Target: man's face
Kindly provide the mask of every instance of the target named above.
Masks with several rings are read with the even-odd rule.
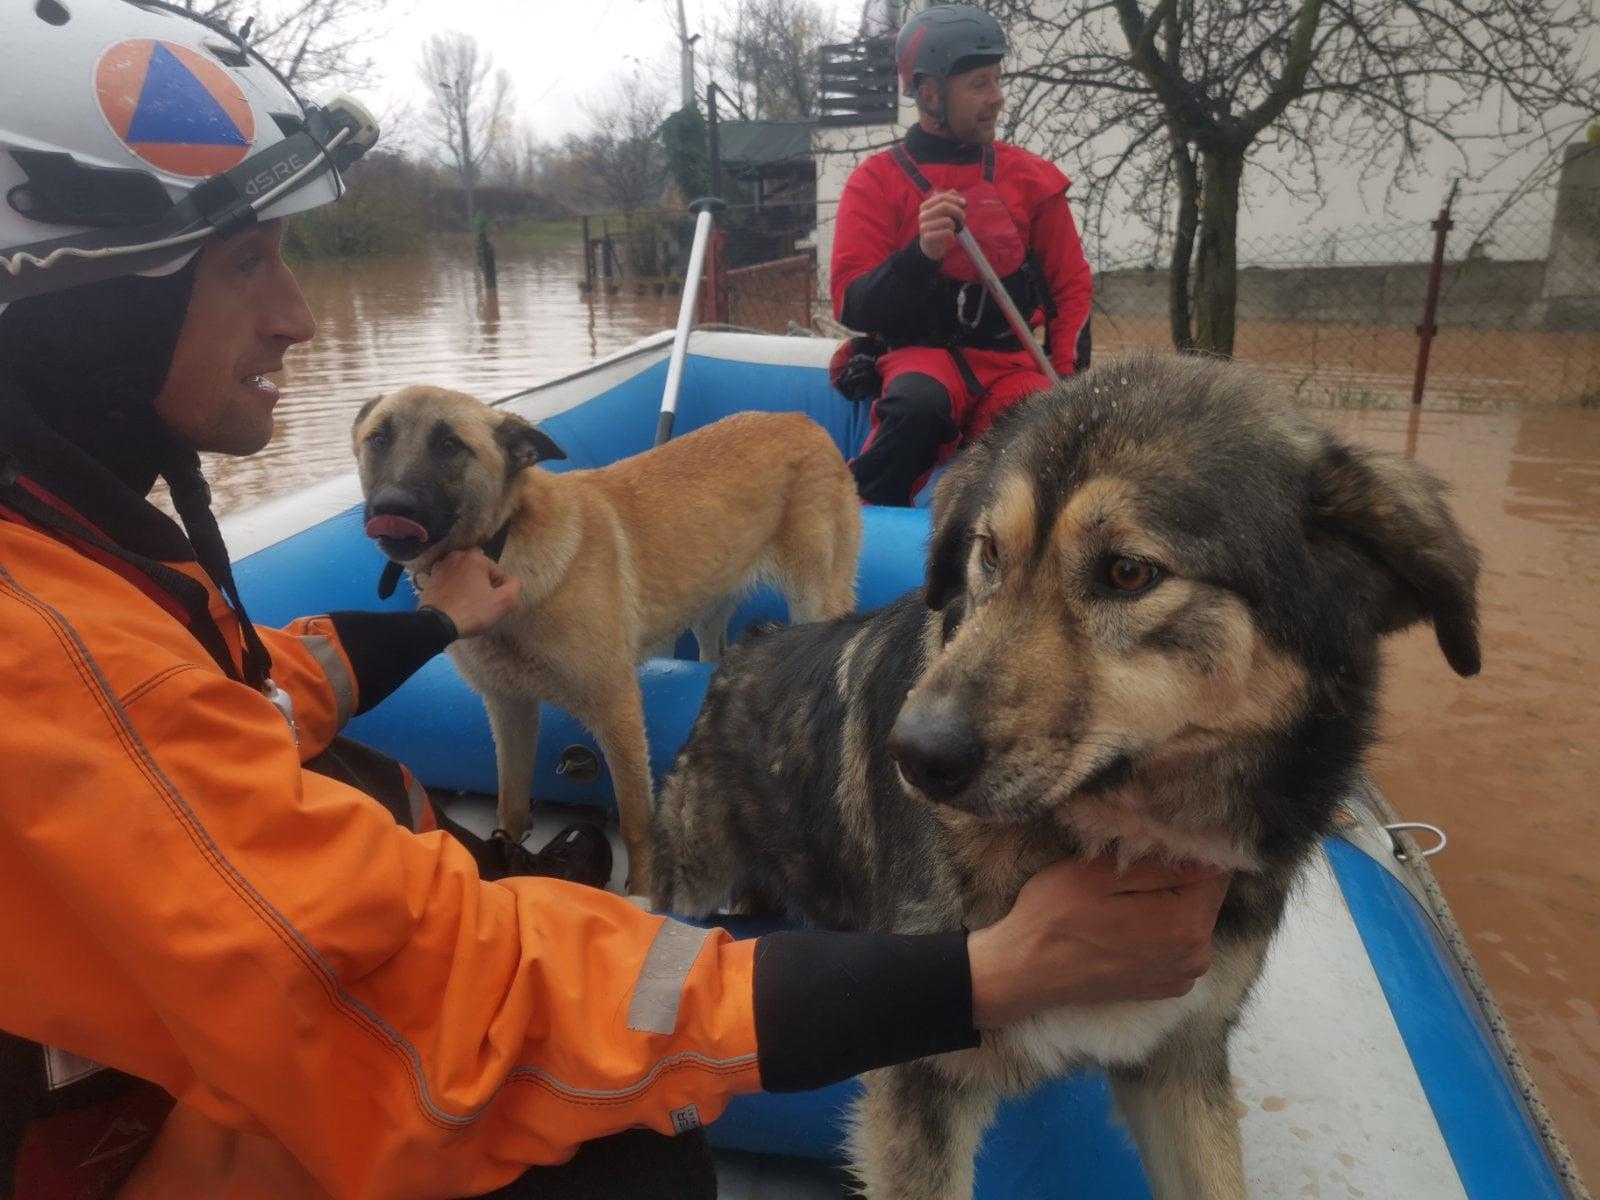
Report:
[[[945,118],[950,134],[961,143],[972,145],[985,145],[995,140],[999,115],[1004,103],[1000,64],[995,63],[950,76],[945,85]]]
[[[316,326],[294,276],[281,257],[283,221],[268,221],[224,241],[211,240],[202,251],[185,319],[166,380],[155,401],[156,412],[180,442],[192,449],[242,456],[256,453],[270,441],[278,388],[264,377],[281,369],[285,350],[314,336]]]

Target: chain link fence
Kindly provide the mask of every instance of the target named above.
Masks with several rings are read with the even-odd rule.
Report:
[[[1469,193],[1453,198],[1437,273],[1437,301],[1425,382],[1425,402],[1438,407],[1487,408],[1533,405],[1600,405],[1600,154],[1573,150],[1557,187],[1531,193]],[[1414,221],[1271,239],[1240,240],[1235,355],[1278,379],[1303,402],[1317,405],[1389,407],[1406,404],[1413,394],[1437,242],[1437,221]],[[699,321],[777,333],[837,333],[816,256],[829,245],[836,203],[788,202],[731,207],[720,216],[700,303]],[[1094,354],[1100,358],[1141,349],[1171,350],[1170,279],[1157,247],[1141,261],[1095,261]],[[694,220],[683,212],[635,213],[624,225],[629,260],[616,262],[616,273],[654,280],[663,290],[681,289]],[[586,224],[614,231],[620,218],[586,218]]]
[[[1600,405],[1600,194],[1597,187],[1584,199],[1568,192],[1529,196],[1464,195],[1453,203],[1438,272],[1436,309],[1424,385],[1425,402],[1437,407],[1490,408],[1536,405]],[[1303,401],[1321,405],[1387,407],[1409,403],[1415,383],[1437,231],[1435,221],[1365,227],[1277,240],[1241,239],[1235,355],[1281,380]],[[1096,355],[1172,347],[1168,275],[1166,268],[1123,262],[1097,266],[1094,337]]]

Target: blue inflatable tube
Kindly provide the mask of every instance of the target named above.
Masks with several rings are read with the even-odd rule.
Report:
[[[1326,860],[1309,872],[1232,1048],[1252,1197],[1354,1194],[1499,1200],[1563,1195],[1550,1156],[1473,998],[1418,899],[1395,871],[1386,843],[1329,840]],[[247,603],[256,620],[277,625],[311,612],[412,607],[414,599],[405,585],[386,603],[375,596],[383,559],[362,534],[359,492],[348,477],[224,522]],[[1114,1119],[1106,1078],[1092,1072],[1057,1081],[1002,1106],[977,1158],[975,1200],[1052,1200],[1063,1196],[1147,1198],[1150,1190],[1128,1137]],[[739,410],[802,411],[829,430],[844,455],[854,454],[867,433],[867,408],[846,402],[828,386],[826,342],[697,333],[687,363],[677,425],[684,432]],[[494,749],[483,707],[445,658],[439,658],[348,728],[350,735],[400,758],[431,788],[489,794],[497,790]],[[537,420],[570,454],[557,470],[596,466],[648,449],[665,369],[664,339],[515,401],[521,414]],[[740,1097],[708,1131],[715,1146],[761,1154],[828,1159],[839,1158],[842,1121],[860,1086],[854,1081],[803,1095]],[[864,509],[865,537],[857,590],[861,608],[877,607],[921,585],[929,530],[926,489],[916,509]],[[670,659],[651,660],[640,671],[652,771],[658,785],[692,727],[711,674],[687,636]],[[599,752],[594,739],[566,713],[545,706],[533,790],[539,800],[612,807],[609,773],[586,781],[556,772],[564,750],[578,745]],[[731,631],[786,616],[779,597],[761,590],[740,607]],[[1373,815],[1354,798],[1361,828],[1376,830]],[[735,936],[753,936],[762,926],[730,920]]]

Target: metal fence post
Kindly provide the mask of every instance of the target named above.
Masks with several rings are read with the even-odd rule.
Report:
[[[1451,211],[1460,181],[1456,179],[1452,186],[1436,220],[1431,224],[1436,234],[1422,323],[1415,328],[1420,340],[1411,403],[1414,407],[1422,403],[1432,341],[1437,332],[1435,321],[1448,232],[1453,228]]]
[[[726,258],[726,236],[722,228],[715,228],[710,234],[706,251],[704,273],[705,285],[700,297],[700,322],[706,324],[727,324],[729,320],[729,303]]]
[[[721,196],[721,166],[719,116],[717,101],[719,85],[711,81],[706,91],[708,114],[708,145],[711,194],[715,196]]]

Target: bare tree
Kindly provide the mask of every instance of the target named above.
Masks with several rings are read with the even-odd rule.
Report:
[[[1247,172],[1269,176],[1273,186],[1304,197],[1323,194],[1324,170],[1338,164],[1396,190],[1414,181],[1427,151],[1442,142],[1457,148],[1462,171],[1477,170],[1535,146],[1555,149],[1600,108],[1600,76],[1577,65],[1574,51],[1600,28],[1594,7],[1563,0],[1002,0],[987,4],[1008,25],[1025,67],[1015,73],[1008,132],[1077,162],[1096,199],[1095,228],[1116,208],[1142,214],[1158,229],[1172,189],[1178,194],[1172,233],[1172,326],[1176,346],[1231,354],[1235,331],[1238,214]]]
[[[602,199],[629,215],[655,201],[664,178],[663,154],[658,134],[665,115],[666,101],[659,91],[634,79],[614,85],[608,97],[599,102],[582,106],[591,124],[590,132],[569,141],[569,151],[592,179]]]
[[[429,120],[444,163],[455,171],[463,190],[467,228],[472,230],[475,218],[474,189],[509,124],[511,113],[509,77],[504,70],[493,71],[492,56],[482,50],[475,38],[463,33],[452,32],[433,35],[424,46],[419,72],[430,93]]]
[[[374,66],[367,49],[397,15],[397,6],[385,0],[177,0],[184,8],[237,31],[249,20],[248,42],[296,87],[310,87],[333,79],[349,89],[372,82]]]
[[[719,83],[732,97],[740,110],[752,119],[802,119],[814,116],[818,84],[818,49],[835,37],[835,19],[817,0],[737,0],[726,22],[718,26],[712,58],[720,76]]]

